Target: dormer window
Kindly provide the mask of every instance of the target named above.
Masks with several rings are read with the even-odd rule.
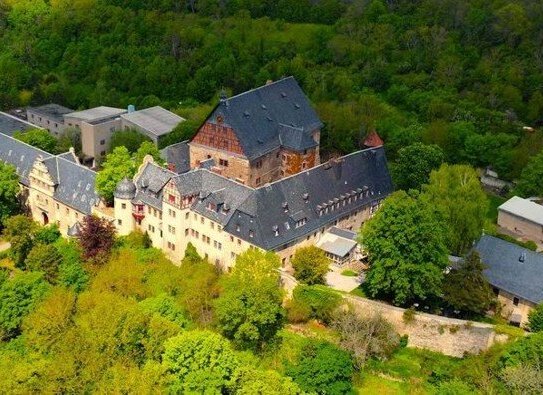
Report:
[[[208,202],[207,207],[207,209],[212,211],[216,211],[216,205],[212,202]]]
[[[279,227],[276,225],[275,224],[272,228],[274,232],[274,234],[276,237],[279,236]]]
[[[249,230],[249,237],[252,238],[254,237],[254,233],[253,230]]]
[[[236,226],[236,231],[239,232],[240,232],[240,226],[238,223]]]
[[[307,220],[306,218],[303,218],[297,221],[296,222],[296,223],[295,227],[298,228],[306,224]]]

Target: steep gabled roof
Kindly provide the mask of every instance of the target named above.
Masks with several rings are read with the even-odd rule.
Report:
[[[8,136],[0,134],[0,160],[11,164],[16,167],[17,173],[22,184],[28,186],[29,184],[28,176],[36,160],[40,157],[56,185],[54,194],[54,198],[66,205],[75,209],[85,214],[91,214],[92,206],[99,202],[99,197],[95,190],[95,184],[96,172],[78,164],[72,152],[70,152],[55,156],[24,143]]]
[[[257,158],[270,151],[279,147],[281,143],[279,137],[281,128],[287,127],[304,131],[308,133],[321,127],[322,123],[301,88],[293,77],[288,77],[280,80],[229,98],[222,99],[208,118],[207,122],[224,125],[233,129],[242,147],[244,154],[251,160]],[[294,146],[301,144],[307,145],[306,136],[302,133],[299,138],[296,133],[287,132],[283,137],[287,141],[294,141]]]
[[[484,274],[490,284],[507,292],[536,304],[543,302],[543,255],[506,241],[492,236],[484,235],[476,244],[475,249],[479,254],[482,261],[487,267],[484,271]]]
[[[306,171],[259,188],[240,206],[224,229],[265,249],[275,249],[296,239],[316,231],[342,217],[384,198],[392,192],[392,185],[383,148],[360,151],[346,156],[334,164],[324,164]],[[340,206],[320,215],[319,211],[326,206],[336,205]],[[354,199],[355,195],[363,197]],[[351,196],[351,203],[347,202]]]
[[[273,250],[316,231],[357,210],[375,204],[393,191],[383,147],[373,149],[368,149],[351,154],[330,163],[326,163],[303,172],[255,189],[201,168],[192,170],[182,174],[176,174],[160,167],[153,163],[148,162],[136,181],[138,192],[134,200],[162,209],[163,187],[171,180],[182,196],[193,196],[192,210],[223,225],[225,230],[231,234],[267,250]],[[328,206],[335,206],[333,210],[323,211]],[[351,233],[343,231],[342,235],[348,234],[352,237]]]

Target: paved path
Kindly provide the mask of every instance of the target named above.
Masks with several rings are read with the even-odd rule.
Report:
[[[10,248],[11,247],[10,243],[9,243],[5,241],[0,241],[0,252],[2,252]]]
[[[327,285],[334,289],[346,292],[350,292],[358,287],[361,283],[360,277],[345,276],[341,275],[339,271],[329,271],[326,276],[326,281]]]

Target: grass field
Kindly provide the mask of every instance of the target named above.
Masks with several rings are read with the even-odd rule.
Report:
[[[357,388],[359,394],[426,394],[435,392],[435,387],[428,381],[435,372],[441,372],[448,371],[460,362],[460,360],[437,353],[411,348],[403,348],[394,354],[392,358],[386,361],[379,361],[373,360],[368,362],[362,373],[361,378],[356,382]]]

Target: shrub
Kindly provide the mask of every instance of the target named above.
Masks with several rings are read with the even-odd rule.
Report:
[[[325,276],[329,269],[330,262],[324,251],[314,246],[310,246],[308,247],[304,247],[297,250],[292,260],[292,264],[294,271],[294,276],[301,282],[309,285],[318,284],[325,284]]]
[[[528,318],[529,320],[528,327],[530,331],[535,332],[543,331],[543,304],[540,304],[534,309],[530,312]]]
[[[289,310],[288,317],[295,322],[306,321],[309,319],[317,319],[325,322],[329,322],[335,309],[340,305],[342,298],[338,293],[326,287],[318,285],[311,286],[305,285],[299,285],[294,289],[292,299],[289,305]]]
[[[326,342],[308,342],[302,349],[299,360],[294,363],[288,363],[286,369],[286,374],[291,377],[300,387],[305,392],[324,394],[348,394],[353,393],[352,379],[353,371],[353,364],[350,355],[333,344]]]
[[[361,369],[368,358],[386,359],[390,357],[400,344],[400,338],[390,323],[381,316],[376,314],[368,317],[360,317],[350,310],[348,311],[340,311],[336,313],[332,322],[332,327],[338,331],[340,336],[340,346],[351,353],[354,357],[357,368]]]
[[[414,321],[416,313],[416,311],[413,306],[409,308],[404,311],[404,312],[402,317],[403,321],[406,325],[409,324]]]

